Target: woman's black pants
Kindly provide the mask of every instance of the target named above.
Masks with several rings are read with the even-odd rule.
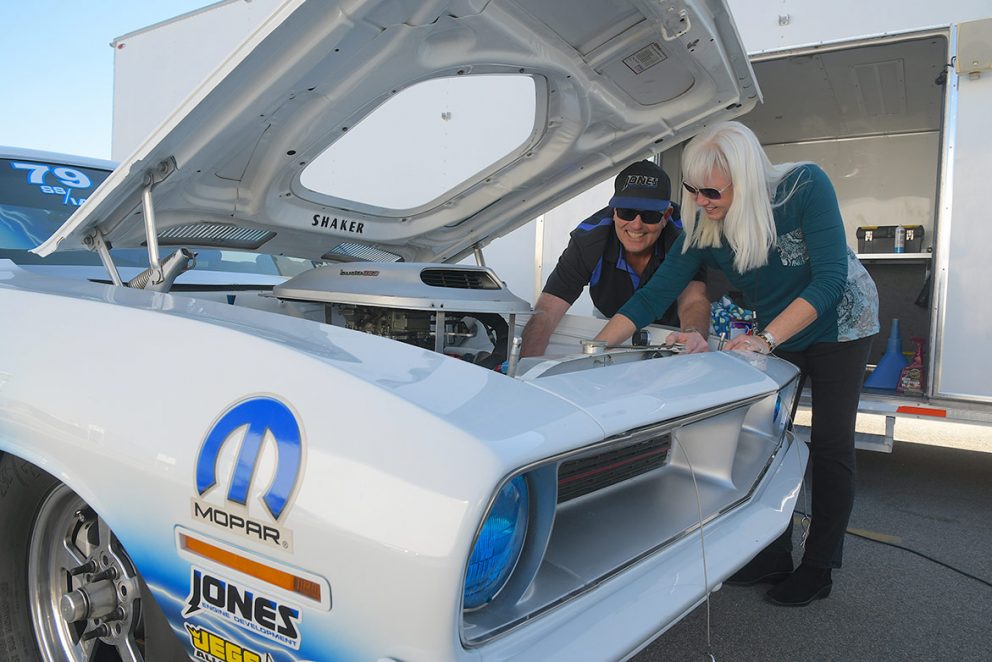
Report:
[[[798,366],[810,386],[812,395],[810,452],[811,472],[811,524],[802,562],[814,567],[827,568],[841,568],[844,538],[854,501],[855,485],[855,428],[857,412],[871,337],[845,342],[816,343],[799,352],[777,350],[774,354]],[[785,533],[766,548],[770,552],[792,552],[792,518]]]

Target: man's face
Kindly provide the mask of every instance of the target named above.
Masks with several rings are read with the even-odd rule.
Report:
[[[638,255],[650,252],[660,236],[670,214],[670,210],[666,212],[661,222],[654,224],[643,223],[639,214],[631,221],[622,220],[614,210],[613,218],[616,233],[626,252],[630,254]]]

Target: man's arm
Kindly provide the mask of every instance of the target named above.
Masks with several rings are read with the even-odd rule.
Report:
[[[603,340],[609,345],[618,345],[630,338],[637,329],[634,322],[621,313],[616,313],[597,335],[594,340]]]
[[[710,304],[706,294],[706,286],[704,282],[694,280],[689,283],[678,298],[678,310],[682,331],[670,334],[666,340],[666,344],[681,343],[685,345],[685,353],[694,353],[705,352],[709,350],[708,340],[710,323]]]
[[[557,296],[546,293],[542,293],[538,298],[533,315],[526,325],[523,331],[521,353],[521,357],[542,355],[546,350],[550,337],[569,308],[571,304]]]

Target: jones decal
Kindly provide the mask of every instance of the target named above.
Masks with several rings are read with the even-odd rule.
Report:
[[[261,654],[225,638],[211,631],[185,623],[185,627],[189,636],[190,643],[194,650],[194,659],[210,662],[272,662],[272,657],[267,653]]]
[[[325,216],[320,214],[313,214],[311,226],[326,229],[337,230],[357,234],[363,234],[364,226],[363,222],[341,218]]]
[[[191,585],[184,616],[189,617],[204,609],[243,628],[297,650],[300,644],[299,626],[301,619],[300,609],[280,602],[250,589],[243,588],[228,580],[222,579],[204,571],[194,568],[191,574]]]
[[[648,188],[657,188],[659,181],[657,177],[645,175],[629,175],[624,185],[623,189],[624,189],[634,186]]]

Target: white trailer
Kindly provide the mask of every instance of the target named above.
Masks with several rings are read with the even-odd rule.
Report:
[[[992,6],[986,0],[953,0],[943,3],[925,3],[792,0],[754,2],[733,0],[730,4],[763,93],[763,104],[741,119],[759,135],[773,161],[813,160],[826,169],[836,187],[850,242],[879,286],[882,333],[874,343],[870,363],[875,363],[883,353],[892,319],[900,319],[905,350],[912,335],[925,338],[926,381],[922,394],[915,396],[866,390],[861,399],[861,412],[886,415],[886,436],[879,441],[883,450],[891,450],[895,417],[938,418],[985,424],[992,423],[992,317],[984,246],[990,237],[986,199],[989,173],[992,169],[992,139],[987,116],[992,106]],[[857,236],[859,227],[921,226],[925,234],[914,252],[868,252]],[[678,154],[665,154],[665,163],[677,164]]]
[[[992,309],[984,270],[988,243],[988,173],[992,171],[992,136],[986,119],[992,106],[992,8],[986,0],[907,4],[899,0],[821,2],[816,0],[728,0],[763,93],[763,104],[742,119],[761,139],[773,161],[815,160],[828,172],[837,190],[850,242],[880,287],[882,333],[872,347],[872,364],[882,355],[892,319],[900,319],[905,350],[912,335],[925,338],[926,379],[922,394],[909,395],[886,391],[866,391],[861,398],[861,412],[886,416],[886,435],[860,439],[859,445],[890,451],[896,417],[934,418],[982,424],[992,424]],[[116,39],[113,158],[125,158],[276,5],[275,0],[228,0]],[[538,219],[485,246],[485,259],[518,295],[533,302],[567,242],[570,229],[610,198],[609,180]],[[923,236],[915,235],[912,253],[859,251],[858,227],[922,226]],[[680,145],[661,153],[660,158],[678,188]],[[577,315],[593,310],[586,294],[571,309]],[[439,118],[449,101],[439,100]]]

